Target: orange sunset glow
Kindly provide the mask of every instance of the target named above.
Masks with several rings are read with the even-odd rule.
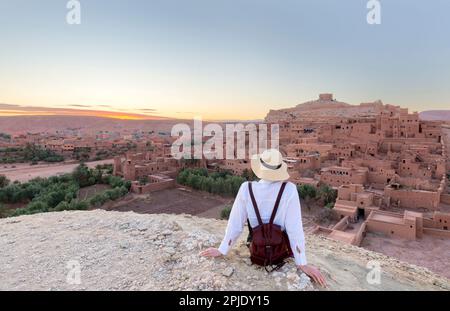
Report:
[[[10,105],[0,104],[0,116],[51,116],[55,115],[62,116],[88,116],[108,118],[114,119],[129,120],[154,120],[167,119],[162,117],[145,114],[131,113],[127,112],[99,110],[77,109],[55,108],[31,107],[26,107],[18,106]],[[14,106],[14,108],[10,108]]]

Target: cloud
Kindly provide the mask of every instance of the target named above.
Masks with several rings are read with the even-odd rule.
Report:
[[[91,116],[111,118],[119,119],[138,120],[166,119],[168,118],[141,113],[135,113],[126,111],[102,110],[66,108],[45,107],[33,106],[24,106],[8,104],[0,104],[0,116],[22,116],[45,115],[68,116]],[[89,107],[91,106],[77,105],[71,105],[67,107]]]
[[[137,110],[145,112],[156,112],[156,109],[144,108],[140,108],[142,109],[137,109]]]
[[[74,104],[72,105],[68,105],[71,107],[77,107],[86,108],[90,108],[94,106],[86,105],[82,105]]]
[[[0,103],[0,109],[9,109],[18,108],[21,106],[17,105],[14,105],[2,103]]]

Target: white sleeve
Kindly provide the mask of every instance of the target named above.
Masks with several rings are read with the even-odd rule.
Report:
[[[300,200],[299,199],[298,192],[295,190],[293,195],[289,198],[285,222],[285,228],[289,238],[291,248],[294,255],[296,265],[307,265],[306,253],[305,244],[305,239],[302,221]]]
[[[218,250],[224,255],[226,255],[235,243],[239,237],[243,230],[244,226],[247,221],[248,217],[246,207],[246,202],[245,195],[246,191],[245,187],[248,187],[248,183],[246,182],[242,184],[236,197],[230,214],[226,231],[225,236]]]

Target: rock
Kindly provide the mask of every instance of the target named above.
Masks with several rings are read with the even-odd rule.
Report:
[[[141,224],[137,226],[137,230],[143,232],[143,231],[147,231],[148,230],[147,227],[143,224]]]
[[[225,277],[230,277],[232,276],[234,272],[234,268],[230,267],[226,268],[226,269],[222,271],[222,275],[227,276]]]
[[[175,248],[171,247],[168,247],[164,248],[164,251],[170,255],[173,255],[177,253],[175,252],[177,252]]]

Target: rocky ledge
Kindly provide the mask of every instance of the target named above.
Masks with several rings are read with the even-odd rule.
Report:
[[[198,256],[199,251],[207,247],[218,246],[226,225],[225,221],[198,218],[187,215],[142,215],[134,213],[107,212],[100,211],[51,213],[0,220],[0,290],[321,290],[304,274],[298,272],[291,260],[278,272],[267,274],[263,269],[251,265],[248,256],[248,251],[242,240],[228,257],[219,259],[206,259]],[[450,280],[434,274],[427,269],[407,264],[386,256],[317,236],[307,235],[307,253],[310,263],[320,267],[326,276],[329,284],[328,290],[450,290]],[[371,260],[381,264],[380,282],[367,282],[367,276],[370,271],[366,266]]]

